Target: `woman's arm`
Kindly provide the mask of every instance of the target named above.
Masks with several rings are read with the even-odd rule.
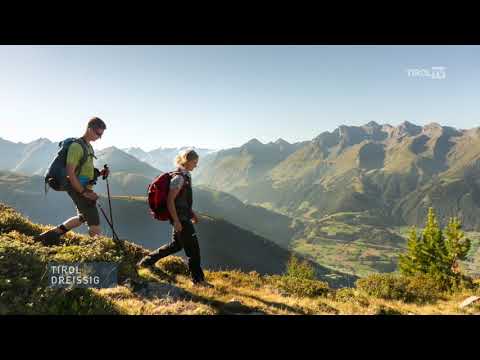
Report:
[[[174,189],[170,189],[167,198],[167,208],[172,218],[174,225],[175,230],[179,232],[182,231],[182,226],[180,221],[179,220],[175,205],[175,199],[181,190],[181,188],[172,188]]]

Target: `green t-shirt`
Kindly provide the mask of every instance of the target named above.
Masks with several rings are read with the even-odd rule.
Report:
[[[80,182],[83,186],[87,186],[89,181],[94,179],[94,165],[93,161],[94,151],[91,145],[87,144],[88,151],[89,155],[86,161],[81,168],[78,174],[78,178]],[[69,147],[66,161],[67,165],[73,165],[77,167],[83,157],[83,147],[78,143],[74,141]],[[88,188],[92,188],[92,186],[88,186]]]

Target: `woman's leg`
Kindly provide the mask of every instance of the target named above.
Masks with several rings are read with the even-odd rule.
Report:
[[[179,240],[178,234],[172,229],[172,241],[168,244],[164,245],[161,247],[150,253],[141,260],[138,264],[138,266],[149,266],[153,265],[158,261],[163,258],[179,251],[182,249],[182,244]]]
[[[200,252],[199,245],[195,229],[193,225],[190,221],[182,221],[182,225],[183,229],[181,233],[179,238],[182,244],[188,259],[188,264],[191,276],[194,282],[202,282],[205,278],[201,266]]]

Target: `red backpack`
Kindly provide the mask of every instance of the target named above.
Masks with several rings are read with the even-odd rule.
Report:
[[[181,172],[177,171],[163,173],[155,178],[148,186],[148,190],[147,194],[149,207],[151,215],[156,219],[160,221],[164,221],[171,220],[171,217],[167,207],[167,199],[169,191],[171,179],[176,175],[184,176]],[[185,181],[181,191],[184,190],[186,181]]]

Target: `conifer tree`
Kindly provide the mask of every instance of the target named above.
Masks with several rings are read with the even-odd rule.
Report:
[[[425,257],[421,249],[422,244],[420,239],[418,238],[417,231],[415,227],[411,227],[407,244],[407,251],[405,254],[401,254],[399,258],[399,267],[402,274],[409,275],[413,275],[417,273],[421,273],[425,272],[424,266],[425,262],[423,258]]]
[[[437,280],[446,287],[450,287],[458,282],[461,277],[458,266],[458,260],[464,260],[470,248],[471,243],[469,239],[465,238],[464,233],[460,230],[461,224],[457,218],[451,218],[444,232],[446,236],[445,237],[437,221],[433,207],[428,209],[427,221],[420,237],[418,237],[415,227],[411,229],[407,245],[407,252],[399,257],[399,268],[401,273],[407,275],[425,274]]]
[[[445,231],[446,238],[445,243],[449,256],[448,261],[452,271],[456,273],[459,271],[458,266],[458,260],[464,260],[467,255],[471,245],[470,239],[466,238],[464,233],[461,229],[461,224],[457,217],[453,217],[449,222]]]

